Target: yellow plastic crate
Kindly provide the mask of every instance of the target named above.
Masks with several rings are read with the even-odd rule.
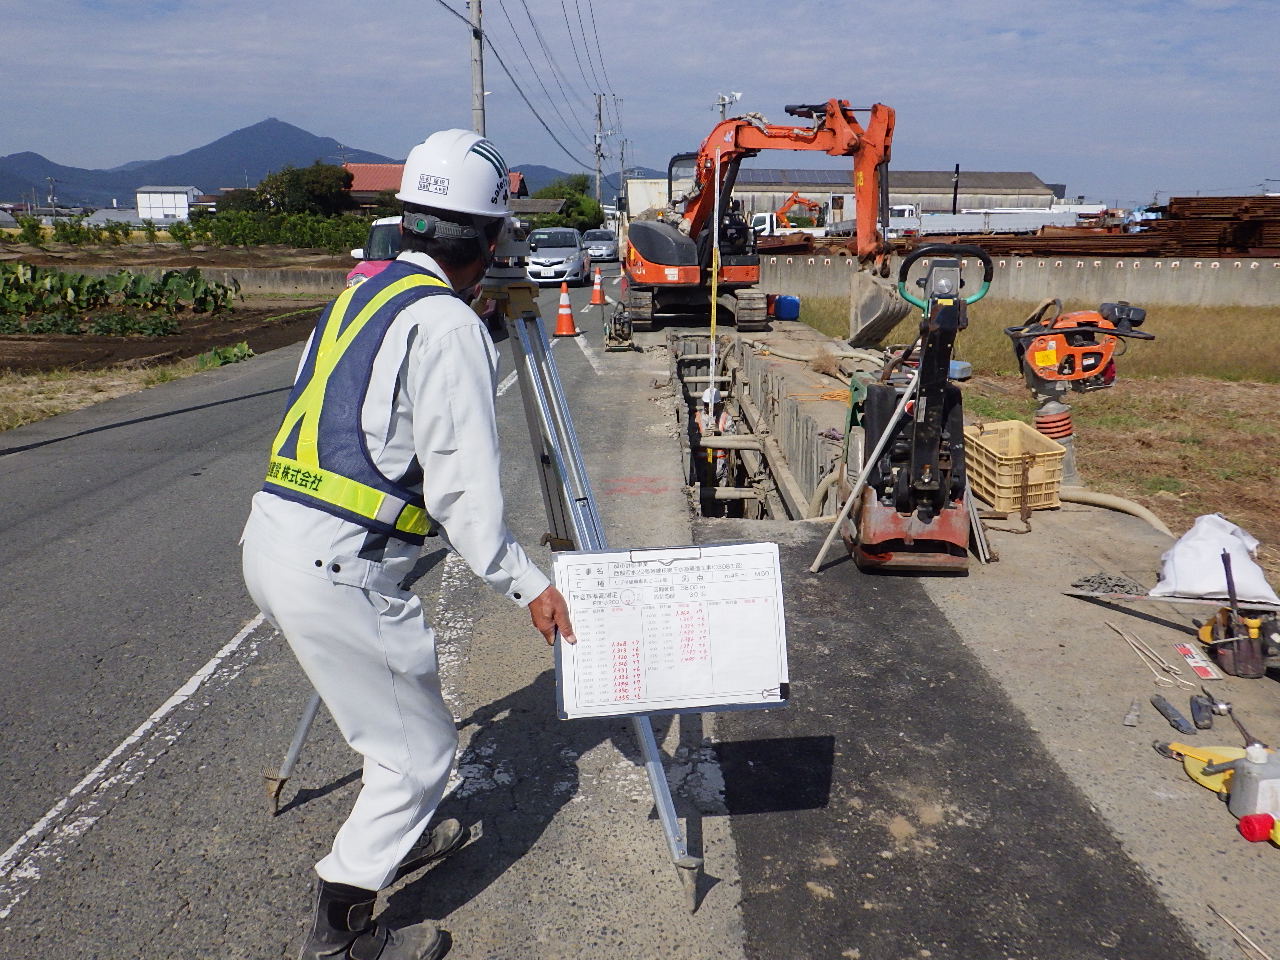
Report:
[[[965,427],[967,476],[974,493],[997,510],[1010,512],[1020,510],[1023,504],[1023,469],[1027,463],[1025,489],[1027,502],[1032,510],[1060,507],[1058,493],[1061,483],[1065,450],[1058,442],[1039,433],[1032,427],[1020,421],[1002,421]]]

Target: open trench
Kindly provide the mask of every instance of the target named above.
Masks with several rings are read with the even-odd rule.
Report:
[[[754,520],[804,520],[833,515],[849,490],[849,477],[855,474],[862,457],[862,429],[851,422],[848,380],[813,370],[808,363],[782,358],[747,337],[719,336],[715,374],[711,372],[710,338],[707,334],[670,334],[668,340],[672,383],[681,417],[680,437],[685,480],[692,490],[695,510],[702,516]],[[707,403],[713,386],[723,404]],[[823,349],[816,342],[810,352],[816,355]]]

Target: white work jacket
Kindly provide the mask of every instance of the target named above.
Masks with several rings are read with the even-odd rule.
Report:
[[[490,586],[523,606],[549,586],[549,580],[531,561],[506,527],[500,477],[500,453],[494,404],[497,379],[497,351],[485,327],[472,310],[456,297],[436,296],[410,304],[395,318],[375,357],[362,410],[365,439],[371,459],[385,477],[405,476],[415,454],[422,469],[424,505],[442,539]],[[263,490],[255,495],[243,538],[281,562],[336,582],[386,590],[401,582],[423,548]],[[398,256],[448,281],[446,274],[430,256],[406,251]]]

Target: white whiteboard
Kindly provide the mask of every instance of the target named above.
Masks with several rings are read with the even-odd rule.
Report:
[[[777,545],[772,542],[637,550],[556,553],[553,566],[556,585],[567,599],[577,644],[556,643],[557,697],[560,718],[588,717],[770,706],[786,703],[788,680],[783,602]]]

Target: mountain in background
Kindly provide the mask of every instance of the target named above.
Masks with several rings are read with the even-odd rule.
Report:
[[[55,178],[55,191],[59,204],[66,206],[110,207],[114,199],[122,207],[133,207],[136,189],[142,186],[194,186],[204,193],[214,194],[224,187],[254,186],[267,174],[289,165],[305,168],[317,160],[328,163],[355,162],[377,163],[398,162],[379,154],[347,147],[333,138],[317,136],[276,118],[269,118],[185,153],[154,160],[136,160],[108,169],[86,169],[57,164],[38,154],[28,151],[0,157],[0,202],[21,202],[35,195],[39,204],[45,203],[49,190],[47,178]],[[529,163],[512,168],[524,173],[531,194],[568,174],[550,167]],[[601,190],[609,200],[617,193],[617,170],[605,172]],[[663,177],[665,172],[637,166],[628,170],[631,176]]]
[[[107,170],[92,170],[59,165],[38,154],[27,152],[0,157],[0,200],[14,202],[31,197],[33,188],[42,204],[48,194],[48,176],[56,179],[55,191],[61,205],[110,206],[114,198],[122,208],[134,206],[134,190],[145,185],[183,186],[191,185],[206,193],[216,193],[220,188],[256,185],[266,174],[289,165],[302,168],[318,160],[329,163],[354,162],[393,162],[390,158],[371,152],[350,148],[329,137],[320,137],[272,117],[185,153],[149,161],[135,161]]]

